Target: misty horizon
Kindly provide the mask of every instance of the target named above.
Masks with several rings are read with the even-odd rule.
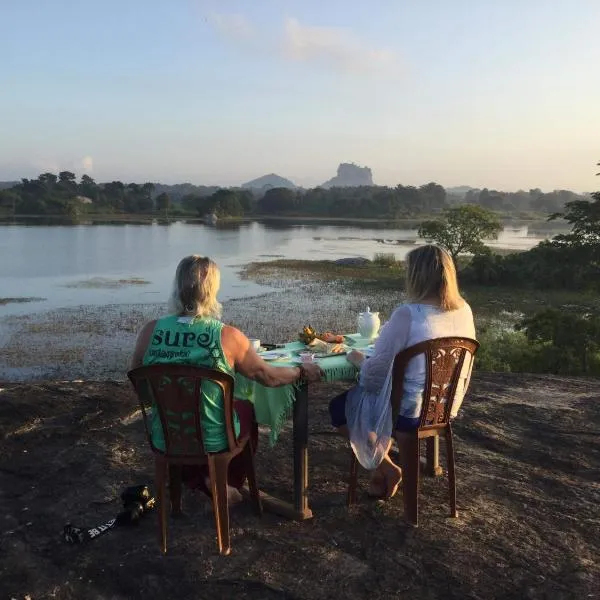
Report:
[[[600,158],[600,78],[593,76],[600,47],[596,24],[600,21],[600,3],[560,0],[477,4],[464,0],[434,6],[394,3],[376,6],[364,1],[344,2],[233,0],[225,5],[214,0],[185,1],[176,5],[156,1],[76,3],[60,0],[48,3],[2,3],[0,19],[9,24],[0,36],[3,128],[0,149],[0,180],[15,180],[63,170],[88,174],[98,181],[152,181],[231,187],[273,172],[307,189],[330,179],[338,163],[350,160],[372,168],[376,185],[419,185],[434,181],[446,187],[463,186],[511,191],[534,189],[588,191],[596,188],[595,166]]]

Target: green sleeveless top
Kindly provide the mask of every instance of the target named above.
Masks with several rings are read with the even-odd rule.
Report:
[[[203,366],[224,372],[234,376],[234,371],[229,365],[224,355],[221,343],[222,321],[210,318],[194,318],[171,315],[157,320],[153,333],[151,342],[146,351],[143,360],[144,366],[165,363]],[[228,447],[221,389],[211,381],[202,384],[202,405],[201,421],[205,450],[209,452],[218,452]],[[164,450],[165,446],[162,428],[158,412],[153,406],[151,421],[151,433],[153,442],[157,448]],[[234,412],[235,435],[239,435],[240,428],[238,416]]]

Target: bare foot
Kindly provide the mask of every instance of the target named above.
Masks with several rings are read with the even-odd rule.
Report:
[[[239,490],[227,484],[227,493],[228,501],[229,505],[237,504],[240,503],[243,499],[242,495]]]
[[[402,472],[400,468],[387,462],[383,462],[373,475],[368,493],[370,497],[386,500],[393,497],[397,492],[402,480]]]
[[[383,466],[386,491],[384,495],[384,499],[392,498],[397,492],[402,480],[402,470],[392,463],[384,462]]]
[[[227,496],[228,504],[232,505],[240,503],[243,499],[243,498],[239,490],[227,484]],[[205,479],[205,483],[208,489],[211,490],[211,485],[210,478],[207,476]]]

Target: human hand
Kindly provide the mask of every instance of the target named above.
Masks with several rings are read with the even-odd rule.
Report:
[[[304,379],[308,382],[319,382],[324,373],[317,363],[302,363]]]
[[[362,364],[365,359],[365,357],[363,353],[357,350],[352,350],[348,355],[347,353],[346,359],[357,368],[360,368]]]

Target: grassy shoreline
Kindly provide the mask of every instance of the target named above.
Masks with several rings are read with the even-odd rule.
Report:
[[[320,261],[279,259],[272,261],[251,263],[245,266],[241,276],[263,283],[289,279],[308,280],[319,282],[342,282],[353,290],[366,289],[397,292],[402,295],[404,288],[404,263],[399,261],[391,265],[379,264],[372,262],[361,265],[345,265],[330,261]],[[462,291],[476,312],[485,317],[494,317],[500,310],[504,312],[530,314],[551,307],[580,307],[582,310],[600,308],[600,299],[597,294],[566,290],[542,290],[466,284],[461,286]]]
[[[382,322],[388,319],[395,308],[405,300],[402,263],[386,264],[368,263],[364,266],[342,265],[327,261],[277,260],[247,264],[240,276],[271,286],[275,291],[248,298],[234,299],[224,302],[223,320],[249,335],[274,344],[295,339],[303,326],[309,324],[319,329],[343,332],[357,331],[356,316],[368,306],[380,313]],[[0,381],[29,381],[45,379],[81,379],[120,380],[124,378],[137,333],[144,323],[166,313],[165,303],[73,307],[0,318]],[[467,285],[461,290],[473,308],[479,338],[482,342],[479,364],[490,370],[512,370],[511,359],[513,348],[522,349],[526,341],[523,334],[514,331],[514,325],[525,315],[531,315],[546,308],[577,309],[581,311],[600,307],[600,298],[566,290],[542,291]]]

